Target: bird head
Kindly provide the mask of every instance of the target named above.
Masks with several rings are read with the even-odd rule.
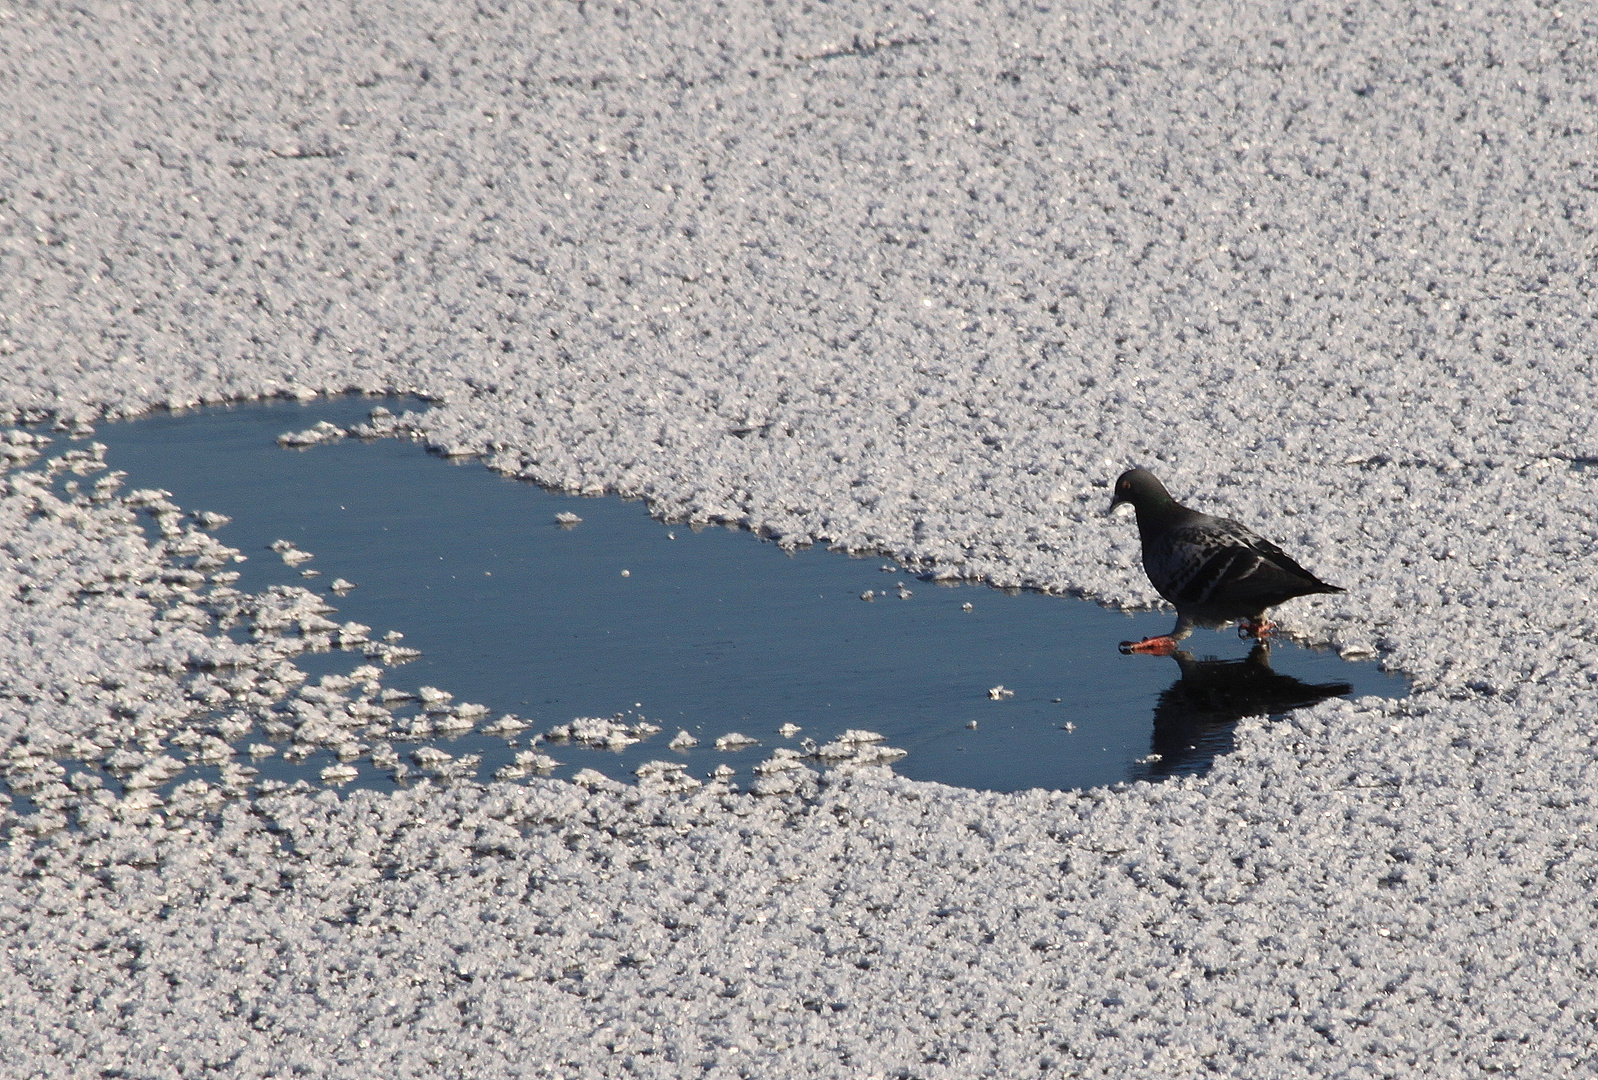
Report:
[[[1149,471],[1142,469],[1132,469],[1122,474],[1115,483],[1113,497],[1109,509],[1111,513],[1121,505],[1130,503],[1136,510],[1172,502],[1171,497],[1159,480]]]

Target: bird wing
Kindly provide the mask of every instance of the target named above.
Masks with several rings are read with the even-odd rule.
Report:
[[[1220,603],[1236,604],[1257,601],[1266,607],[1290,596],[1330,589],[1274,545],[1238,522],[1198,515],[1194,520],[1168,529],[1150,546],[1148,571],[1159,592],[1179,608]]]

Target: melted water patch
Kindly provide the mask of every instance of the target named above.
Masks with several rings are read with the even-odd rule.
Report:
[[[312,677],[296,699],[372,702],[374,723],[339,742],[305,736],[302,718],[280,707],[246,733],[222,732],[266,781],[322,777],[381,788],[449,762],[480,780],[552,766],[555,776],[593,769],[629,782],[647,761],[675,761],[697,778],[728,765],[742,784],[777,750],[871,753],[871,743],[836,744],[851,731],[873,731],[907,754],[893,768],[913,778],[993,790],[1082,787],[1200,771],[1231,746],[1231,729],[1242,715],[1278,714],[1335,695],[1403,696],[1404,682],[1369,665],[1279,641],[1268,651],[1203,630],[1173,659],[1120,655],[1117,642],[1168,630],[1169,613],[1118,614],[1077,599],[926,581],[891,560],[816,550],[785,551],[742,530],[661,524],[638,501],[565,495],[495,475],[476,461],[446,462],[409,440],[336,438],[291,449],[278,436],[324,422],[343,430],[366,421],[377,400],[350,398],[208,409],[103,425],[95,436],[129,488],[164,488],[185,511],[227,515],[213,535],[246,555],[233,586],[245,594],[304,587],[325,599],[328,625],[364,624],[370,644],[332,630],[293,662]],[[217,771],[194,750],[183,778]],[[552,740],[549,733],[584,718],[570,739]]]

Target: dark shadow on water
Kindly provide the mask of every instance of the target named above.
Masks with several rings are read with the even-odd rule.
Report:
[[[421,656],[383,673],[383,687],[414,692],[433,686],[489,710],[477,729],[459,734],[367,733],[360,743],[388,742],[405,761],[425,745],[482,759],[476,775],[485,780],[531,748],[530,737],[583,716],[657,724],[662,730],[618,752],[539,742],[558,762],[557,777],[591,767],[623,781],[650,760],[679,761],[698,779],[725,763],[744,785],[774,749],[826,742],[848,729],[872,730],[908,753],[893,768],[913,778],[983,789],[1078,788],[1201,770],[1230,744],[1229,726],[1241,715],[1283,712],[1337,693],[1402,697],[1407,686],[1374,666],[1281,641],[1267,663],[1229,634],[1204,636],[1214,659],[1177,658],[1182,678],[1148,657],[1119,655],[1116,642],[1168,630],[1168,613],[1116,613],[1082,600],[968,584],[939,585],[881,556],[853,557],[818,549],[786,551],[743,530],[663,524],[638,501],[568,495],[496,475],[477,461],[447,462],[404,439],[343,439],[293,450],[277,445],[276,436],[326,421],[348,429],[375,407],[423,408],[415,401],[342,398],[194,410],[99,426],[108,468],[128,471],[125,489],[165,488],[185,511],[226,514],[215,538],[248,554],[235,587],[252,593],[290,584],[313,590],[337,611],[328,617],[368,625],[374,640],[393,630]],[[315,779],[337,759],[324,747],[295,764],[280,756],[293,738],[260,728],[230,742],[264,779]],[[368,658],[334,650],[295,658],[312,679],[345,676]],[[355,760],[355,786],[392,787],[396,780],[367,756]],[[515,744],[479,729],[505,712],[527,720]],[[315,559],[288,565],[270,545],[286,540]],[[758,744],[739,750],[715,750],[718,735],[750,735]],[[279,755],[250,760],[242,751],[261,742],[277,745]],[[700,741],[686,750],[666,745],[682,729]],[[1151,720],[1159,761],[1149,761]],[[562,528],[560,514],[583,519]]]
[[[1270,646],[1257,642],[1242,659],[1198,659],[1185,650],[1172,654],[1181,676],[1160,694],[1153,713],[1152,756],[1132,778],[1153,780],[1205,772],[1216,757],[1232,750],[1235,727],[1242,717],[1264,715],[1276,718],[1290,711],[1353,692],[1353,685],[1345,681],[1310,683],[1272,669]]]

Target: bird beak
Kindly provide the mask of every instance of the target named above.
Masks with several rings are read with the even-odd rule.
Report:
[[[1128,504],[1128,500],[1124,499],[1119,495],[1115,495],[1105,514],[1106,517],[1113,517],[1120,506]]]

